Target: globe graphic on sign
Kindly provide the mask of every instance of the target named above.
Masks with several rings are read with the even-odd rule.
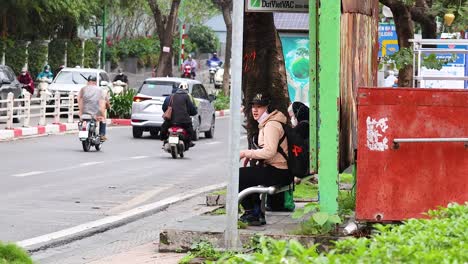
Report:
[[[292,72],[295,78],[300,79],[305,79],[309,77],[309,60],[303,57],[297,57],[293,62],[291,66]]]

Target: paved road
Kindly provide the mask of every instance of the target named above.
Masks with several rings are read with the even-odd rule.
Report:
[[[228,118],[217,119],[215,139],[202,139],[189,151],[184,159],[174,160],[166,153],[161,150],[161,141],[152,138],[132,139],[130,127],[117,127],[109,130],[108,134],[110,139],[103,147],[101,152],[84,153],[75,134],[67,135],[59,135],[0,143],[1,168],[0,173],[0,241],[18,241],[46,234],[119,213],[146,203],[157,201],[170,196],[205,186],[221,183],[227,180],[227,164]]]

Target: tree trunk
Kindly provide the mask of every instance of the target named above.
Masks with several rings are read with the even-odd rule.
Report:
[[[282,112],[288,117],[287,109],[289,102],[285,64],[282,49],[281,41],[274,25],[273,17],[273,13],[245,13],[244,19],[243,78],[242,83],[244,112],[247,119],[247,129],[249,138],[258,131],[258,124],[253,118],[251,114],[251,107],[249,103],[256,94],[261,93],[271,98],[271,107]],[[239,87],[233,87],[234,90]]]
[[[380,2],[390,8],[393,14],[397,33],[398,39],[399,48],[410,48],[411,46],[409,39],[413,38],[414,32],[414,26],[411,15],[410,11],[410,7],[406,5],[402,2],[397,0],[380,0]],[[412,87],[413,65],[408,65],[399,70],[399,74],[398,79],[400,87]]]
[[[430,9],[432,6],[432,2],[424,0],[417,0],[415,6],[411,10],[411,14],[412,20],[420,24],[422,31],[422,39],[437,39],[437,26],[436,21],[434,15],[430,14]],[[436,47],[436,45],[426,46],[427,48],[432,47]]]
[[[160,40],[160,45],[161,49],[159,58],[158,63],[155,70],[155,75],[158,77],[172,76],[172,56],[173,52],[172,48],[177,17],[179,6],[181,0],[172,0],[171,10],[169,16],[163,15],[156,0],[148,0],[149,5],[153,13],[157,28],[157,33]]]
[[[223,91],[224,95],[229,95],[230,91],[230,75],[232,46],[232,17],[231,19],[232,2],[230,5],[224,6],[222,8],[223,17],[226,25],[227,31],[226,39],[225,56],[224,72],[223,79]]]

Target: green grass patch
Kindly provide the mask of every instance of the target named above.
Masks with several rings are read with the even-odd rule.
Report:
[[[4,244],[0,242],[0,264],[32,264],[33,262],[29,255],[28,255],[26,251],[19,247],[14,244]]]
[[[300,183],[302,184],[295,185],[295,188],[293,196],[296,199],[316,199],[318,196],[318,185],[314,184],[306,183]]]
[[[220,207],[222,208],[219,208],[210,213],[210,215],[225,215],[226,213],[226,209],[224,207]]]
[[[210,193],[212,195],[226,195],[227,193],[227,189],[223,189]]]
[[[343,173],[339,175],[339,182],[342,183],[347,183],[352,184],[354,182],[353,175],[351,174]]]

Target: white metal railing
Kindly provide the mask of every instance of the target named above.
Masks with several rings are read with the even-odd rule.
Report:
[[[468,46],[468,39],[410,39],[409,41],[413,43],[413,77],[414,81],[413,83],[413,87],[421,87],[421,81],[428,80],[453,80],[468,81],[468,76],[421,76],[422,62],[422,56],[424,53],[443,54],[468,54],[468,49],[432,48],[423,48],[423,45],[464,45]]]
[[[46,117],[54,117],[54,123],[60,123],[60,115],[67,115],[67,122],[72,124],[74,120],[74,116],[78,114],[78,104],[76,98],[77,98],[76,94],[71,93],[63,97],[58,91],[54,94],[46,93],[42,93],[41,97],[33,99],[31,93],[25,92],[23,98],[14,98],[14,94],[10,92],[5,100],[0,100],[0,121],[6,121],[6,129],[12,129],[14,121],[21,122],[23,127],[30,127],[31,117],[39,117],[38,125],[42,126],[46,125]],[[49,112],[50,108],[54,110]]]

